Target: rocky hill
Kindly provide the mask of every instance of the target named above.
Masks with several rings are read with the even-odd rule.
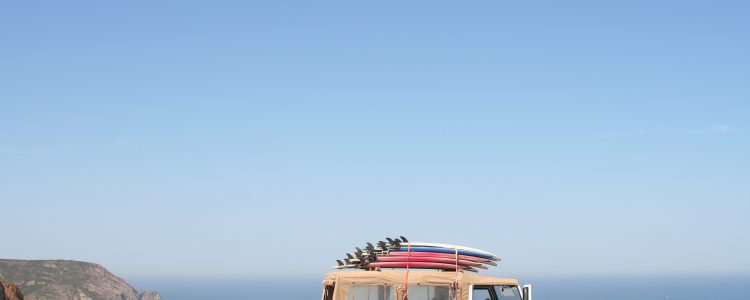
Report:
[[[24,297],[20,290],[15,283],[10,281],[0,280],[0,300],[24,300]]]
[[[161,300],[161,296],[154,292],[139,292],[126,282],[108,271],[100,265],[84,262],[64,260],[14,260],[0,259],[0,279],[12,281],[20,287],[26,300],[59,300],[63,299],[78,300]]]

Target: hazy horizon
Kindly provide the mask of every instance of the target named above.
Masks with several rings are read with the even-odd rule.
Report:
[[[0,164],[0,227],[5,228],[0,258],[29,259],[71,259],[99,263],[123,278],[196,278],[319,277],[355,246],[402,234],[411,240],[465,245],[493,252],[504,258],[499,266],[481,274],[526,277],[555,276],[678,276],[682,274],[750,274],[750,84],[750,1],[514,2],[503,1],[453,2],[250,2],[144,1],[110,2],[76,1],[72,2],[11,2],[0,4]]]

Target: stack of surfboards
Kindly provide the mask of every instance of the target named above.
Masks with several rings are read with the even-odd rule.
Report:
[[[495,266],[500,259],[497,255],[478,249],[462,246],[436,243],[410,242],[403,237],[393,239],[386,238],[387,242],[379,241],[376,246],[369,242],[363,249],[356,246],[356,252],[346,254],[347,258],[339,260],[334,268],[343,269],[354,268],[371,270],[382,268],[408,268],[433,269],[455,271],[455,270],[477,272],[477,269],[487,269],[487,266]]]

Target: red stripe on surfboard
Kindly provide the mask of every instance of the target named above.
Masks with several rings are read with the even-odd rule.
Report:
[[[455,264],[456,262],[455,258],[430,257],[428,256],[413,256],[409,257],[405,256],[378,256],[374,262],[427,262],[442,263]],[[466,266],[480,266],[482,263],[459,259],[458,264]]]
[[[434,257],[451,258],[455,259],[456,255],[454,254],[441,253],[427,252],[412,252],[409,256],[421,256]],[[490,262],[490,260],[483,258],[473,256],[465,255],[458,255],[459,259],[469,260],[477,262]],[[408,256],[407,252],[394,251],[388,252],[388,256]]]
[[[367,267],[397,268],[406,268],[408,264],[409,268],[417,268],[440,269],[454,269],[457,267],[453,264],[440,263],[424,262],[374,262],[367,264]],[[459,269],[464,269],[469,268],[466,266],[458,265]]]

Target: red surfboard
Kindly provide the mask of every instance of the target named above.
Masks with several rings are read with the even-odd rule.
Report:
[[[405,256],[418,257],[416,256],[423,257],[432,257],[451,258],[455,259],[456,255],[454,254],[439,253],[427,252],[413,252],[409,253],[404,251],[392,251],[388,253],[388,256]],[[487,259],[473,256],[463,255],[458,255],[459,259],[467,260],[477,262],[485,263],[493,265],[497,265],[491,261]]]
[[[415,268],[438,269],[448,269],[452,270],[456,268],[455,264],[438,263],[428,262],[374,262],[367,264],[367,267],[397,268],[407,268],[407,264],[409,268]],[[465,269],[470,268],[466,266],[458,265],[458,269]]]
[[[430,257],[428,256],[413,256],[409,257],[403,256],[379,256],[374,262],[426,262],[441,263],[452,264],[455,266],[456,262],[455,258]],[[480,267],[484,267],[481,263],[465,260],[459,259],[458,262],[459,265],[467,266]]]

